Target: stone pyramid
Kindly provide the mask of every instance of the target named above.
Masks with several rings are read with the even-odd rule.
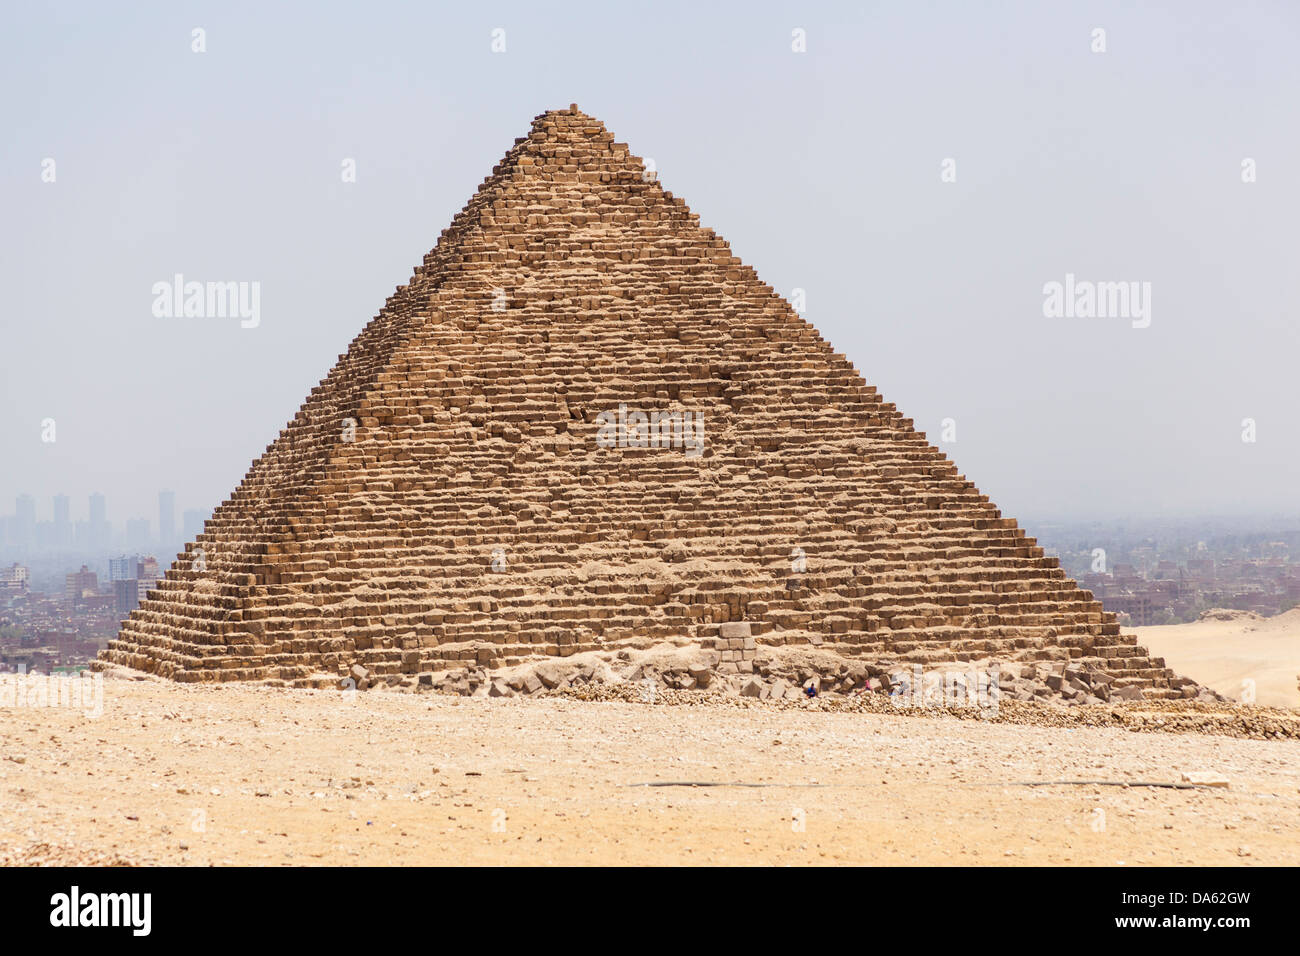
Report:
[[[685,639],[722,646],[726,666],[743,669],[755,646],[808,644],[867,661],[935,663],[991,659],[1080,663],[1151,696],[1179,696],[1185,684],[1148,653],[980,492],[800,316],[597,121],[573,107],[539,115],[446,230],[407,284],[398,288],[111,642],[104,660],[186,681],[256,680],[306,686],[333,685],[357,663],[390,683],[414,683],[420,674]]]

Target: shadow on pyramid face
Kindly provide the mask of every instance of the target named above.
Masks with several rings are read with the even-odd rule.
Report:
[[[1120,631],[1117,623],[985,497],[794,310],[749,268],[598,121],[572,109],[543,113],[505,155],[414,272],[359,335],[104,653],[103,660],[188,681],[252,680],[330,687],[361,666],[370,681],[414,685],[421,674],[679,641],[711,645],[730,624],[744,624],[757,646],[808,646],[880,664],[987,659],[1084,664],[1148,695],[1181,696],[1185,685]]]

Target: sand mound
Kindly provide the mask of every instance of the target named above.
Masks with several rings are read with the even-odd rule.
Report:
[[[1233,700],[1248,700],[1253,693],[1255,703],[1268,706],[1300,708],[1300,608],[1266,619],[1249,612],[1213,608],[1194,623],[1179,625],[1135,628],[1138,640],[1154,654],[1162,656],[1170,667]]]

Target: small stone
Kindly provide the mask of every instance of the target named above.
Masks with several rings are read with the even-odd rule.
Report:
[[[1211,771],[1192,771],[1182,773],[1182,782],[1201,786],[1221,788],[1229,788],[1229,778]]]

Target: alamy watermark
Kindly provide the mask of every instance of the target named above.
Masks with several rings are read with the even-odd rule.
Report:
[[[151,931],[151,892],[95,893],[81,891],[79,885],[72,885],[68,893],[56,893],[50,897],[51,912],[49,918],[50,926],[58,928],[97,927],[114,927],[129,928],[136,937],[148,936]]]
[[[103,674],[84,671],[75,676],[64,673],[47,675],[36,672],[28,674],[24,665],[19,665],[18,673],[0,675],[0,708],[34,708],[59,707],[82,710],[88,718],[99,718],[103,713]]]
[[[156,281],[152,287],[153,300],[152,313],[158,318],[240,318],[241,328],[256,328],[260,323],[260,281],[185,281],[183,274],[174,274],[172,281]]]
[[[1147,328],[1151,323],[1151,283],[1147,281],[1102,281],[1078,280],[1073,273],[1067,273],[1064,282],[1048,281],[1042,288],[1044,298],[1043,315],[1048,318],[1129,318],[1133,328]]]
[[[1001,695],[999,682],[1001,669],[995,665],[985,670],[974,668],[964,671],[952,669],[926,672],[919,663],[914,664],[910,671],[900,670],[890,673],[890,701],[897,708],[975,708],[988,715],[996,715]]]
[[[598,426],[596,441],[601,448],[684,448],[686,457],[697,458],[703,453],[705,442],[704,416],[702,412],[682,410],[644,412],[639,410],[629,410],[625,403],[620,403],[616,412],[609,410],[600,413],[596,418]]]

